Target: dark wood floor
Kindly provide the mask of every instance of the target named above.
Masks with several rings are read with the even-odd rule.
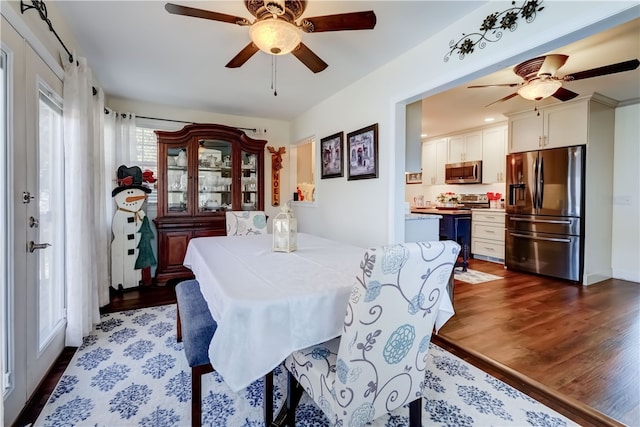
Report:
[[[537,399],[584,426],[619,425],[640,426],[640,284],[612,279],[587,287],[552,279],[505,270],[502,265],[478,260],[470,260],[470,268],[502,276],[500,280],[474,285],[456,280],[454,296],[455,315],[432,340],[439,345]],[[111,303],[102,311],[110,312],[176,302],[173,286],[145,288],[113,295]],[[15,425],[22,426],[34,421],[70,359],[69,354],[63,354]]]
[[[456,280],[454,295],[455,316],[440,329],[440,338],[452,345],[502,368],[507,372],[514,372],[530,384],[551,392],[564,402],[588,405],[597,417],[600,413],[623,424],[640,427],[640,283],[612,279],[588,287],[533,275],[527,275],[504,269],[502,265],[471,259],[470,268],[504,277],[503,279],[475,285]]]

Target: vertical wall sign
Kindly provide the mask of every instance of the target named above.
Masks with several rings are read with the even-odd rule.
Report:
[[[285,147],[279,147],[277,151],[272,147],[268,146],[267,148],[272,156],[272,174],[272,206],[280,206],[280,174],[279,172],[282,167],[282,154],[286,153]]]

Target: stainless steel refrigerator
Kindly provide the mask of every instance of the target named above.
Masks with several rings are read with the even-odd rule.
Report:
[[[507,268],[581,282],[584,268],[584,220],[585,146],[569,147],[511,154],[507,156],[507,201],[506,205],[507,225],[505,240],[505,264]]]

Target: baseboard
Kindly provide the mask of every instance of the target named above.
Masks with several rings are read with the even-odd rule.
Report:
[[[612,278],[612,273],[610,269],[606,272],[601,272],[583,273],[583,279],[582,284],[587,286]]]
[[[504,264],[504,259],[497,258],[483,255],[473,254],[472,255],[473,259],[483,260],[486,261],[500,264]]]
[[[640,270],[634,270],[634,271],[622,269],[618,269],[614,268],[613,271],[613,278],[623,280],[635,282],[640,284]]]

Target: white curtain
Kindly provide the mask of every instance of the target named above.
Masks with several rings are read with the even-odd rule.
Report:
[[[69,64],[66,60],[63,92],[64,102],[65,191],[66,209],[66,270],[67,292],[67,317],[66,346],[81,346],[83,338],[100,319],[99,306],[108,303],[108,257],[104,243],[105,233],[105,211],[101,201],[104,184],[104,151],[100,116],[103,112],[103,97],[101,91],[95,97],[92,92],[92,73],[85,59],[74,55],[77,61]]]
[[[136,120],[134,114],[116,112],[106,107],[102,115],[105,124],[103,129],[105,152],[105,186],[103,190],[103,198],[105,209],[105,214],[108,225],[108,237],[106,245],[107,251],[106,259],[110,261],[112,233],[111,228],[111,223],[116,207],[111,195],[112,190],[117,186],[117,170],[120,165],[125,165],[129,167],[137,164]],[[109,285],[111,282],[110,278],[111,272],[110,268],[108,269]]]
[[[106,160],[107,172],[111,172],[113,188],[117,183],[116,181],[117,169],[120,165],[133,166],[137,164],[136,120],[135,115],[131,113],[118,113],[106,107],[104,118],[104,129],[106,152]]]

